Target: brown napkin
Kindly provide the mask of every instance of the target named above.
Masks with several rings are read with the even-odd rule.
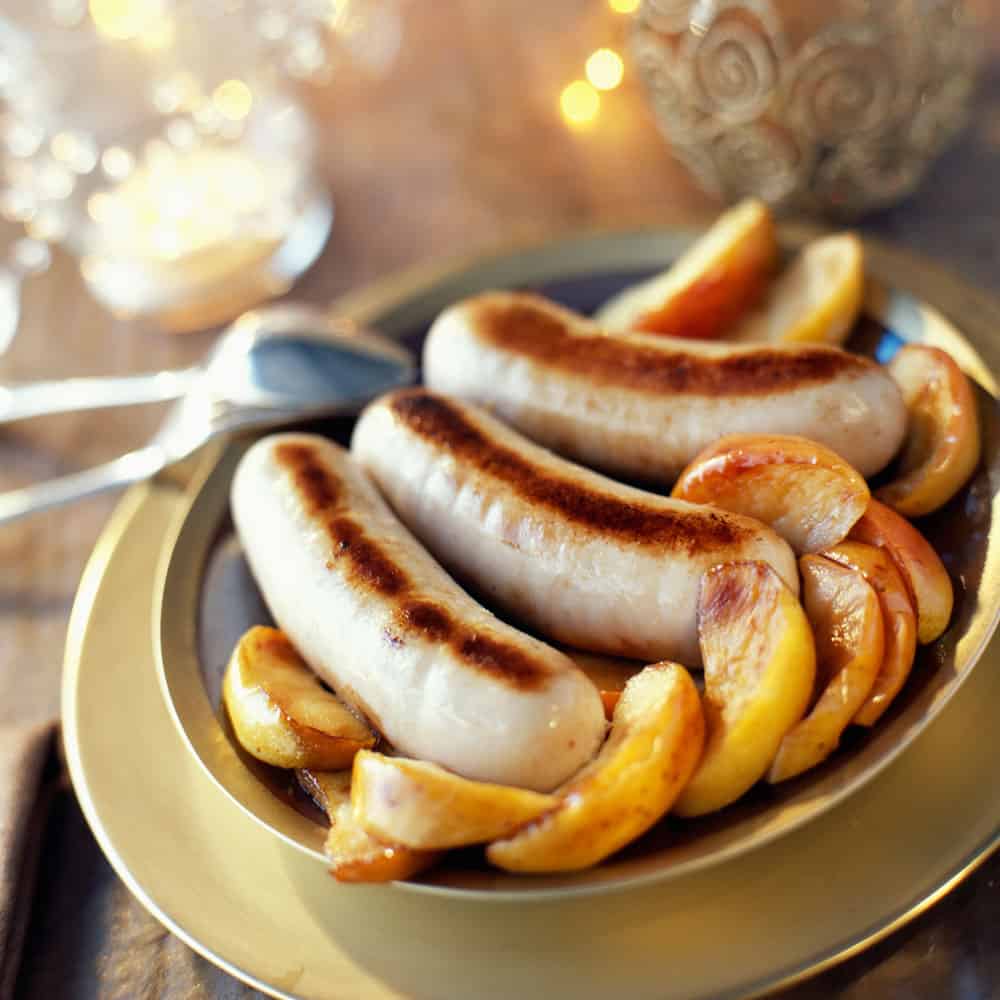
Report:
[[[56,784],[57,767],[52,754],[56,726],[54,721],[40,724],[0,726],[0,867],[0,998],[7,998],[12,994],[27,923],[37,870],[41,836]]]

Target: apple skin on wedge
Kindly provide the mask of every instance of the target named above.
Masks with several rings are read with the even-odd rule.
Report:
[[[866,481],[856,470],[827,446],[797,435],[759,434],[731,434],[719,439],[694,458],[677,480],[671,496],[691,502],[708,504],[761,520],[786,540],[798,554],[820,551],[842,541],[867,508],[870,494]]]
[[[950,355],[938,348],[917,344],[907,344],[899,350],[887,367],[901,389],[908,414],[907,436],[900,459],[898,478],[877,491],[878,499],[906,517],[921,517],[946,504],[970,478],[979,461],[981,446],[976,400],[971,383]]]
[[[952,582],[940,558],[926,539],[907,519],[873,497],[864,515],[852,528],[848,539],[883,548],[893,560],[902,577],[912,599],[917,618],[917,636],[919,644],[927,644],[938,638],[946,630],[952,614],[954,598]]]
[[[878,596],[884,627],[884,653],[875,682],[868,697],[852,720],[860,725],[871,726],[881,717],[905,684],[913,666],[917,641],[917,622],[912,599],[902,577],[889,554],[881,548],[854,541],[847,541],[823,553],[824,557],[861,574],[873,588]]]
[[[334,770],[349,766],[356,752],[375,745],[377,735],[333,694],[324,688],[282,631],[257,625],[242,636],[234,650],[223,680],[223,700],[235,733],[242,747],[254,757],[277,767]]]
[[[836,749],[842,734],[869,697],[883,661],[884,651],[884,626],[878,595],[859,570],[836,564],[820,556],[806,555],[800,560],[803,603],[812,628],[816,647],[818,698],[807,715],[786,734],[768,771],[767,780],[772,784],[792,778],[818,765]]]
[[[641,283],[628,288],[604,304],[593,317],[598,324],[611,331],[636,331],[699,339],[720,339],[725,337],[764,295],[778,261],[778,250],[773,220],[769,209],[763,202],[749,198],[729,210],[668,269]]]
[[[688,672],[678,665],[666,662],[646,667],[627,682],[615,707],[610,733],[598,756],[557,791],[558,805],[508,838],[489,844],[486,858],[495,865],[511,872],[534,873],[580,870],[598,863],[646,831],[667,812],[700,760],[704,739],[704,720],[697,689]]]
[[[685,818],[710,813],[734,802],[766,774],[786,733],[803,717],[813,690],[816,660],[812,629],[798,600],[768,565],[758,562],[733,562],[715,567],[703,575],[699,605],[699,635],[704,663],[705,688],[703,698],[707,726],[706,745],[702,761],[675,804],[673,812]]]
[[[399,844],[386,843],[368,833],[355,821],[351,801],[351,771],[327,772],[301,769],[296,771],[296,777],[301,787],[327,815],[331,824],[324,848],[333,877],[339,881],[360,883],[385,882],[406,879],[432,866],[441,856],[440,852],[414,850]]]

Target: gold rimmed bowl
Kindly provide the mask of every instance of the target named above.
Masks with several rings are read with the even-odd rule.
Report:
[[[877,775],[915,740],[942,710],[980,660],[1000,616],[1000,558],[995,541],[1000,473],[998,392],[989,361],[935,309],[905,288],[899,255],[886,247],[868,246],[870,285],[864,313],[848,346],[886,362],[904,341],[932,343],[950,352],[978,386],[984,457],[971,482],[943,509],[918,524],[943,558],[956,586],[956,606],[951,625],[941,640],[920,649],[911,680],[892,708],[871,732],[850,731],[834,757],[812,772],[776,788],[759,786],[734,806],[696,822],[668,818],[629,847],[592,870],[570,875],[521,878],[489,869],[478,851],[452,852],[441,865],[415,881],[397,884],[408,891],[516,900],[602,892],[671,879],[752,851],[824,814]],[[239,749],[220,705],[221,676],[235,641],[248,626],[270,620],[241,553],[228,514],[229,485],[237,462],[250,441],[243,438],[206,457],[199,482],[175,522],[164,549],[156,589],[154,633],[164,695],[187,747],[220,789],[275,836],[325,866],[322,847],[326,832],[321,818],[297,792],[290,774],[259,765]],[[683,250],[696,233],[667,231],[592,236],[558,242],[428,276],[410,277],[342,303],[345,313],[417,348],[436,313],[459,298],[490,288],[532,288],[585,313],[627,284],[660,269]],[[785,248],[792,251],[813,233],[806,228],[787,228],[781,232]],[[352,421],[339,419],[318,427],[346,443]]]

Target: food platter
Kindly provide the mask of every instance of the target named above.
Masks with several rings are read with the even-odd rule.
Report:
[[[198,671],[187,691],[170,690],[178,715],[206,708],[212,721],[196,759],[173,726],[156,690],[153,654],[166,624],[172,663],[198,657],[198,635],[170,618],[170,607],[190,616],[192,595],[171,589],[169,604],[160,598],[173,576],[197,582],[220,528],[218,492],[236,452],[232,446],[129,495],[95,556],[75,611],[66,678],[67,739],[75,782],[91,823],[119,871],[152,910],[211,958],[282,995],[339,995],[377,993],[368,974],[407,992],[437,992],[446,980],[455,995],[555,992],[573,986],[582,997],[629,985],[635,995],[664,995],[657,967],[669,950],[672,988],[680,995],[739,992],[771,985],[831,961],[913,913],[991,848],[1000,821],[1000,801],[991,801],[988,748],[962,745],[968,725],[987,726],[1000,694],[991,670],[975,670],[965,685],[921,689],[920,726],[954,694],[953,702],[896,760],[838,806],[843,776],[823,788],[824,806],[810,815],[781,806],[786,822],[747,843],[745,835],[690,863],[656,867],[640,856],[639,871],[572,885],[470,884],[463,879],[399,889],[338,889],[323,874],[320,860],[286,831],[277,837],[228,796],[249,773],[219,727]],[[395,334],[412,330],[444,304],[480,286],[585,282],[594,295],[594,274],[609,285],[672,257],[690,234],[652,233],[587,238],[505,257],[432,280],[410,279],[342,305],[345,311]],[[998,314],[997,306],[936,271],[885,248],[872,247],[873,270],[887,287],[916,287],[960,322],[985,357],[984,365],[970,348],[961,360],[986,389],[993,389],[987,332]],[[420,922],[401,953],[385,956],[351,924],[350,911],[374,906],[383,935],[395,920]],[[991,629],[996,593],[991,546],[985,550],[974,613],[986,612],[977,632],[967,629],[970,655]],[[714,962],[700,929],[710,922],[732,942],[728,963]],[[108,693],[109,674],[122,686],[123,705],[109,724],[95,686]],[[151,798],[139,823],[133,770],[145,763]],[[574,953],[598,932],[606,941],[600,969]],[[490,957],[500,946],[508,963],[505,981],[488,984]],[[274,973],[309,953],[295,985]],[[458,960],[446,940],[461,927],[470,952]],[[934,313],[915,310],[930,336],[947,336],[947,324],[934,328]],[[327,942],[322,961],[302,948],[319,933]],[[767,891],[767,930],[751,918]],[[264,946],[278,922],[296,930]],[[987,423],[987,453],[995,455],[995,433]],[[240,881],[240,871],[254,871],[253,887]],[[332,979],[312,978],[325,961]],[[216,751],[212,778],[201,766]],[[127,644],[130,670],[118,667]],[[216,505],[213,517],[202,512],[209,499]],[[831,866],[830,858],[850,858],[850,864]],[[349,964],[352,953],[368,973]]]
[[[856,744],[830,761],[821,771],[774,789],[763,789],[720,816],[695,823],[666,822],[627,851],[588,872],[554,877],[504,877],[481,865],[439,865],[424,877],[406,884],[411,890],[525,894],[598,891],[668,878],[748,851],[820,815],[873,777],[912,741],[951,697],[972,667],[1000,611],[980,582],[997,574],[983,544],[993,521],[992,505],[988,502],[979,509],[956,503],[945,514],[952,530],[947,544],[952,576],[966,580],[951,627],[945,638],[926,650],[902,701],[865,739],[852,732]],[[222,671],[240,634],[264,620],[262,603],[227,523],[232,472],[246,442],[231,445],[192,496],[190,512],[178,520],[176,539],[169,542],[160,583],[159,658],[167,697],[183,737],[220,787],[277,835],[323,864],[323,828],[278,796],[231,740],[219,736],[225,730],[218,699]],[[554,281],[537,280],[529,262],[512,281],[519,287],[527,284],[584,312],[624,278],[613,271]],[[895,310],[894,332],[871,333],[866,349],[883,354],[901,339],[921,339],[925,331],[920,310],[904,316],[900,294],[870,301],[868,315],[888,327],[889,311]],[[431,301],[388,326],[382,311],[367,317],[377,328],[415,344],[439,310]],[[454,293],[455,300],[497,283],[489,269],[479,275],[469,272]],[[988,371],[953,331],[951,351],[966,351],[968,366],[988,384]],[[1000,465],[991,471],[987,465],[967,494],[993,497],[988,475],[1000,476]],[[345,441],[349,424],[327,428]]]

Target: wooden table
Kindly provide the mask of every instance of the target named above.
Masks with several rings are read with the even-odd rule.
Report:
[[[338,207],[333,235],[322,257],[295,290],[296,297],[320,304],[403,266],[583,227],[697,222],[719,210],[672,161],[633,79],[605,101],[605,112],[593,128],[572,132],[559,118],[557,96],[595,46],[621,41],[626,23],[595,0],[493,4],[456,0],[448,5],[408,4],[401,58],[382,80],[342,77],[334,87],[305,94],[321,132],[321,169]],[[45,859],[19,985],[21,996],[241,996],[251,994],[189,952],[140,910],[106,866],[68,793],[59,799],[46,837]],[[0,724],[56,717],[60,668],[67,616],[83,564],[116,499],[105,495],[0,529]],[[959,144],[938,163],[917,198],[868,220],[861,229],[938,259],[971,281],[1000,294],[1000,202],[995,171],[1000,143],[1000,12],[987,0],[980,0],[991,53],[972,127]],[[1000,992],[1000,949],[995,931],[1000,917],[1000,859],[995,859],[924,916],[873,949],[788,994],[797,997],[986,997]],[[210,333],[170,337],[113,318],[86,295],[72,260],[58,252],[51,272],[26,286],[22,329],[11,352],[0,358],[0,379],[19,379],[146,370],[190,364],[213,341]],[[156,426],[162,410],[150,407],[37,420],[0,428],[0,490],[90,466],[140,444]],[[134,960],[140,944],[147,959]]]

